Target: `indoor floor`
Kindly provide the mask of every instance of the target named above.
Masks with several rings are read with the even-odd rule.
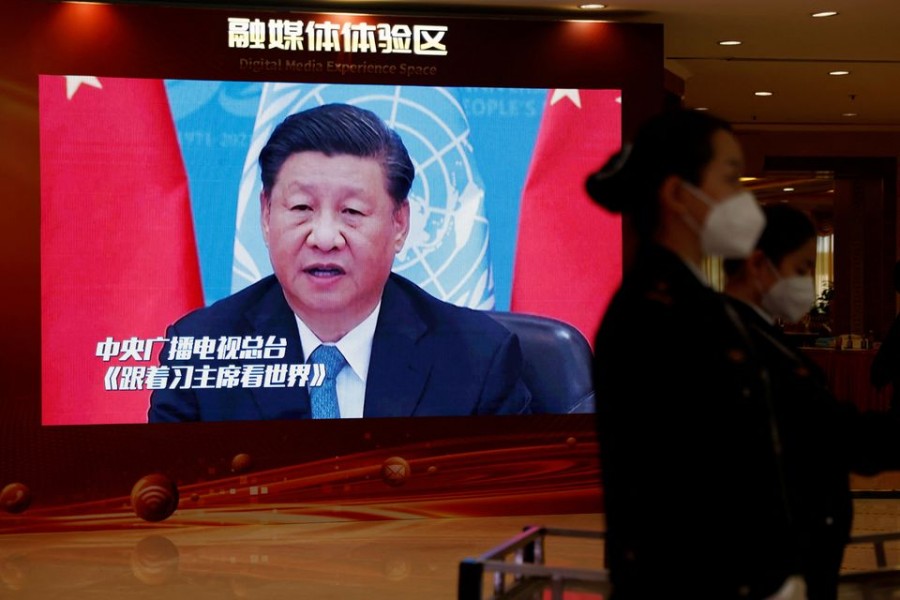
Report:
[[[603,520],[601,515],[549,515],[529,517],[461,518],[312,523],[280,522],[277,513],[260,520],[260,524],[179,526],[177,514],[162,524],[136,523],[132,530],[8,534],[0,537],[0,598],[42,599],[159,598],[166,600],[195,600],[233,598],[267,600],[338,599],[456,599],[459,561],[479,556],[521,532],[528,525],[584,530],[602,530]],[[545,554],[548,566],[596,569],[602,565],[602,542],[598,540],[547,536]],[[857,498],[854,535],[900,532],[900,499]],[[900,598],[900,580],[885,573],[878,582],[848,582],[841,587],[842,600]],[[846,554],[844,573],[860,573],[877,568],[877,554],[872,543],[850,545]],[[900,540],[885,543],[883,555],[887,565],[900,565]],[[567,593],[564,598],[599,598],[598,594]],[[485,577],[485,599],[490,595],[490,577]]]

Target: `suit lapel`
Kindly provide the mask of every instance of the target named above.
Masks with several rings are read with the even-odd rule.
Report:
[[[425,350],[420,342],[427,332],[428,327],[408,295],[391,275],[386,284],[373,343],[365,395],[364,417],[401,417],[412,416],[422,396],[434,357],[432,352]]]
[[[247,310],[245,315],[254,333],[267,339],[270,335],[288,340],[284,358],[276,362],[292,365],[304,363],[304,358],[296,322],[294,315],[286,301],[281,286],[276,281],[258,303]],[[307,388],[286,388],[251,388],[250,393],[263,419],[288,419],[307,418],[311,417]]]

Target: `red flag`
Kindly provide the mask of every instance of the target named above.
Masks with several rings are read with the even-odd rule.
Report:
[[[622,268],[622,242],[621,219],[606,212],[591,201],[585,190],[585,179],[621,146],[621,92],[614,90],[556,90],[549,91],[531,164],[523,192],[513,279],[512,310],[553,317],[572,324],[593,344],[600,318],[621,280]]]
[[[147,340],[163,337],[166,326],[188,310],[202,305],[202,294],[187,180],[163,83],[159,80],[41,76],[39,82],[41,183],[42,421],[45,425],[146,422],[149,393],[140,383],[141,369],[154,365],[160,342],[153,345],[152,356],[145,360]],[[112,385],[141,391],[108,391],[109,367],[130,367],[137,370],[116,372]]]

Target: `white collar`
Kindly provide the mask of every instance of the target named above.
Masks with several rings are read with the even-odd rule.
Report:
[[[775,326],[775,318],[761,307],[756,304],[745,299],[726,292],[727,296],[739,303],[745,305],[753,310],[766,322],[771,325]]]
[[[374,336],[381,304],[380,300],[371,314],[334,344],[342,354],[353,371],[365,384],[366,381]],[[315,349],[324,344],[295,313],[295,319],[297,323],[304,357],[308,358]]]

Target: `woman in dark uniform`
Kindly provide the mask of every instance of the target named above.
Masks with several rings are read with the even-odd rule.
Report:
[[[787,489],[800,560],[799,564],[807,586],[807,597],[811,600],[836,599],[839,572],[852,521],[852,501],[849,488],[849,471],[868,474],[900,466],[900,429],[896,420],[884,414],[858,412],[852,403],[838,401],[828,389],[824,373],[783,335],[774,321],[797,322],[812,306],[816,298],[813,279],[816,257],[816,231],[810,219],[798,209],[783,204],[765,207],[767,224],[754,252],[745,260],[725,261],[727,298],[747,328],[758,358],[764,363],[771,378],[774,413],[782,441]]]
[[[605,314],[595,342],[594,378],[597,397],[597,421],[607,529],[606,554],[614,600],[673,598],[711,599],[793,597],[800,569],[779,441],[772,414],[765,370],[754,354],[748,335],[723,298],[708,286],[699,267],[704,254],[743,258],[752,251],[765,222],[756,200],[739,183],[743,167],[742,151],[727,122],[697,111],[674,111],[653,118],[640,129],[632,143],[587,180],[588,192],[602,207],[624,215],[639,240],[635,258]]]

